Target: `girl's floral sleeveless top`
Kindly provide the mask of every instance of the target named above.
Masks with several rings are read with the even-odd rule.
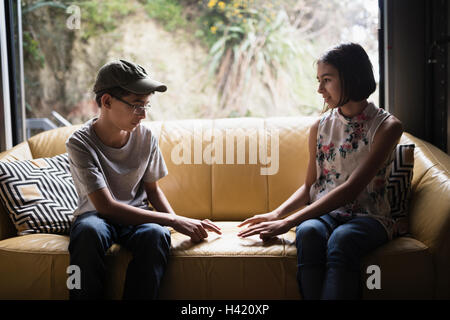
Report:
[[[346,181],[349,177],[362,162],[370,150],[376,132],[382,122],[390,116],[388,112],[375,106],[372,102],[365,107],[362,113],[352,118],[348,118],[342,114],[340,108],[333,109],[320,120],[317,137],[316,161],[317,179],[310,189],[310,197],[312,203]],[[381,221],[387,232],[390,239],[392,236],[393,222],[390,212],[390,207],[387,195],[387,184],[393,160],[392,152],[381,169],[367,186],[354,201],[329,213],[333,217],[346,221],[356,216],[369,216]]]

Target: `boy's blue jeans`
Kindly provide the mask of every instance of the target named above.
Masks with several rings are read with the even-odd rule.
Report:
[[[70,289],[70,299],[105,299],[104,287],[106,270],[105,263],[105,253],[113,243],[118,243],[131,251],[133,258],[128,265],[123,295],[123,299],[155,299],[167,264],[170,247],[170,231],[166,228],[157,224],[150,223],[134,226],[127,226],[111,224],[99,217],[97,212],[87,212],[77,217],[71,227],[69,248],[70,256],[70,264],[79,266],[81,273],[81,289]]]
[[[296,228],[297,263],[297,279],[301,293],[304,299],[360,299],[360,262],[362,257],[384,243],[388,240],[387,233],[381,223],[371,217],[356,217],[345,222],[339,221],[327,214],[319,218],[305,221]]]

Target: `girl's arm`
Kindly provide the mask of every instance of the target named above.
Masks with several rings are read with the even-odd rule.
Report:
[[[310,188],[315,182],[317,178],[316,167],[316,159],[317,137],[318,128],[320,120],[317,120],[312,126],[310,130],[309,138],[308,142],[309,152],[309,160],[308,164],[306,177],[305,182],[297,191],[276,209],[274,210],[277,215],[277,219],[279,219],[298,209],[307,204],[310,200]]]
[[[381,124],[375,136],[371,151],[367,155],[366,157],[350,176],[347,181],[307,207],[295,214],[286,218],[287,222],[291,227],[299,224],[305,220],[318,217],[355,200],[359,194],[370,182],[383,165],[386,160],[398,142],[403,132],[403,128],[401,122],[392,115]]]
[[[277,235],[287,232],[291,228],[309,219],[316,218],[320,216],[344,205],[356,199],[359,194],[369,183],[373,179],[388,157],[398,142],[403,132],[402,124],[399,120],[392,116],[383,122],[380,126],[375,136],[371,151],[351,175],[347,181],[310,205],[280,221],[271,221],[258,223],[239,233],[240,236],[245,237],[260,233],[260,237],[265,240]]]
[[[284,202],[276,209],[268,213],[256,215],[243,221],[239,226],[240,227],[247,224],[252,225],[264,221],[268,221],[280,219],[292,212],[307,204],[310,200],[309,192],[312,185],[316,179],[316,150],[318,126],[320,119],[314,123],[310,129],[308,144],[309,152],[309,159],[305,183],[298,189]]]

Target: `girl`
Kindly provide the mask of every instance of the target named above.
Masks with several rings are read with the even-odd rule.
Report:
[[[256,215],[242,222],[239,226],[249,225],[237,235],[244,237],[259,234],[261,239],[265,240],[284,233],[296,225],[296,241],[298,261],[297,279],[303,299],[356,299],[359,295],[359,274],[360,258],[392,238],[393,221],[390,216],[390,210],[386,189],[394,149],[403,132],[401,121],[366,100],[375,90],[376,86],[370,61],[364,49],[358,43],[341,44],[327,52],[318,60],[317,67],[318,91],[324,98],[327,113],[311,127],[309,139],[310,156],[305,183],[288,199],[272,212]],[[308,204],[298,212],[282,218]]]

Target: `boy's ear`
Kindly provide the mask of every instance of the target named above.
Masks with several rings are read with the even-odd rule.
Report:
[[[110,108],[111,104],[112,96],[107,93],[106,93],[102,95],[101,99],[101,103],[102,107]]]

